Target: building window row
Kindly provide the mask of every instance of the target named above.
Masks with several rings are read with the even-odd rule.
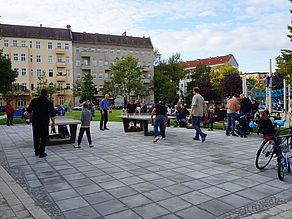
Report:
[[[86,52],[101,53],[108,54],[109,50],[110,51],[110,55],[114,55],[116,53],[117,56],[120,56],[121,54],[121,49],[117,49],[111,48],[110,50],[106,48],[89,48],[83,47],[85,48],[80,47],[76,47],[75,49],[76,53],[82,52]],[[122,53],[125,57],[127,54],[131,54],[134,55],[134,54],[138,55],[143,56],[147,55],[152,57],[151,53],[149,50],[148,52],[141,50],[130,50],[124,49],[123,48]]]
[[[7,39],[6,38],[3,42],[3,47],[9,47],[9,40]],[[27,47],[27,42],[25,40],[21,40],[20,42],[21,47]],[[41,43],[40,41],[36,41],[35,44],[35,48],[40,49],[41,47]],[[14,47],[18,47],[18,45],[19,45],[17,40],[12,40],[12,46]],[[53,49],[53,44],[52,42],[48,42],[47,47],[49,49]],[[69,43],[64,43],[64,48],[65,50],[69,50],[70,46],[69,47]],[[56,47],[57,48],[62,48],[62,46],[63,46],[61,42],[57,42]],[[29,47],[32,48],[33,48],[33,42],[31,41],[29,41]]]

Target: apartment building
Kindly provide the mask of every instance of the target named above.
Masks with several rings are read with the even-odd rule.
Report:
[[[72,50],[72,34],[69,24],[66,29],[42,27],[42,24],[38,27],[14,25],[0,24],[0,48],[2,48],[4,56],[9,57],[12,63],[12,67],[17,73],[17,78],[15,82],[25,87],[26,89],[22,96],[18,96],[13,102],[15,108],[21,108],[30,102],[32,91],[36,88],[39,76],[44,72],[49,85],[57,87],[57,93],[52,98],[54,102],[54,105],[63,105],[73,101],[73,93],[71,89],[73,85],[73,73]],[[1,101],[3,104],[3,100],[1,97]]]
[[[103,88],[104,82],[110,79],[110,65],[123,56],[131,55],[139,59],[139,65],[143,67],[144,77],[144,84],[149,87],[154,76],[153,55],[153,47],[150,38],[140,37],[135,37],[127,36],[125,32],[121,36],[115,35],[111,35],[87,33],[83,32],[84,33],[73,32],[73,43],[74,79],[80,81],[85,73],[91,73],[93,80],[97,87],[98,92],[97,99],[102,97],[101,89]],[[150,103],[150,101],[154,100],[154,95],[152,92],[151,95],[147,97],[145,101]],[[75,104],[79,103],[79,98],[75,97]]]

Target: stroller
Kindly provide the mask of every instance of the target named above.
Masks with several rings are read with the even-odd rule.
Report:
[[[235,127],[235,129],[236,133],[242,137],[245,136],[245,137],[250,134],[253,130],[253,126],[252,128],[250,124],[253,123],[253,117],[249,114],[242,114],[238,115],[238,116],[236,120]]]

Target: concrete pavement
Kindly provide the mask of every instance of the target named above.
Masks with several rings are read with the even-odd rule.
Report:
[[[0,160],[1,164],[0,175],[1,200],[0,211],[1,218],[38,218],[42,217],[61,218],[188,218],[276,218],[292,218],[291,210],[292,206],[292,175],[285,176],[284,182],[278,181],[275,160],[263,171],[257,170],[254,165],[255,155],[262,139],[254,134],[245,139],[234,137],[227,137],[222,130],[207,132],[206,142],[194,141],[192,137],[194,130],[172,127],[167,129],[167,139],[152,143],[153,138],[139,133],[123,133],[122,123],[109,123],[110,131],[100,131],[98,122],[92,122],[93,149],[88,147],[86,135],[83,139],[83,148],[75,149],[70,144],[47,147],[48,157],[44,158],[35,157],[33,152],[31,126],[23,125],[16,125],[12,127],[0,126]],[[26,212],[26,216],[20,216],[9,201],[12,194],[21,210]],[[28,204],[16,195],[27,195]],[[38,215],[28,208],[32,204],[37,209]],[[17,189],[11,188],[10,184],[17,186]],[[6,171],[11,175],[10,179]],[[8,191],[9,187],[11,192],[1,192]]]

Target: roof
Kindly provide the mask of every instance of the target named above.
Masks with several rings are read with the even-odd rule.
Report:
[[[136,47],[153,48],[150,38],[140,37],[135,37],[123,35],[120,36],[116,35],[110,35],[102,34],[94,33],[96,34],[91,33],[87,33],[73,32],[73,42],[76,43],[91,44],[102,45],[106,44],[111,45],[123,45]]]
[[[71,41],[71,30],[69,29],[54,28],[30,26],[14,25],[4,24],[0,24],[0,36],[8,37],[27,38],[45,39],[58,40],[67,40]]]
[[[223,64],[229,61],[233,56],[232,54],[227,54],[229,55],[221,56],[211,57],[203,59],[199,59],[188,61],[185,62],[186,69],[187,68],[193,68],[197,66],[197,64],[201,62],[209,66],[221,64]]]

